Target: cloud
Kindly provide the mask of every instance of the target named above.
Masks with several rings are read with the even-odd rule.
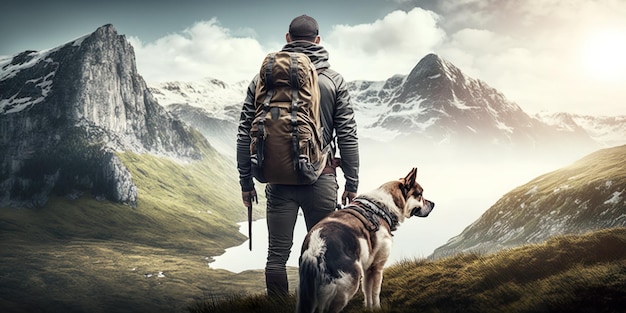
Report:
[[[356,79],[383,80],[399,73],[408,73],[424,55],[430,52],[445,39],[446,34],[437,24],[440,17],[431,11],[424,10],[420,8],[415,8],[407,12],[403,11],[393,11],[383,18],[368,24],[348,25],[337,25],[333,26],[327,37],[322,39],[322,44],[326,46],[330,53],[331,65],[343,74],[349,80]]]
[[[181,33],[170,34],[151,43],[144,43],[135,37],[128,38],[136,52],[138,70],[145,79],[152,82],[179,80],[195,80],[207,77],[212,77],[229,82],[233,82],[252,78],[254,71],[267,52],[255,39],[248,36],[237,37],[232,35],[229,29],[223,28],[215,18],[208,21],[197,22],[191,27],[186,29]],[[251,34],[250,30],[238,32]]]
[[[269,47],[261,45],[254,37],[254,31],[249,29],[237,30],[235,35],[230,29],[222,27],[217,18],[207,21],[199,22],[180,33],[171,34],[150,43],[143,43],[139,38],[133,37],[129,38],[135,49],[139,71],[147,81],[195,80],[205,77],[212,77],[229,82],[251,79],[266,54],[281,48],[280,44],[275,43]],[[350,25],[335,25],[321,43],[329,50],[332,67],[340,72],[349,80],[361,79],[384,80],[396,74],[408,73],[417,62],[445,39],[445,32],[436,25],[440,17],[436,13],[418,8],[407,11],[393,11],[383,18],[368,24]]]
[[[433,52],[450,61],[472,77],[480,79],[502,92],[531,114],[542,110],[592,114],[602,113],[603,108],[622,106],[626,98],[621,84],[591,81],[581,57],[585,42],[600,33],[613,29],[626,29],[626,3],[614,0],[573,0],[572,4],[563,0],[549,0],[544,7],[534,0],[517,1],[513,3],[484,0],[464,0],[460,1],[440,1],[438,13],[417,7],[406,11],[396,10],[375,21],[353,25],[340,24],[332,26],[322,38],[322,44],[329,51],[331,67],[342,73],[347,80],[384,80],[396,74],[407,74],[426,54]],[[232,82],[251,79],[266,53],[281,49],[282,43],[259,43],[254,30],[245,28],[232,30],[221,26],[217,18],[199,22],[179,33],[171,34],[150,43],[143,43],[137,38],[130,38],[136,52],[139,71],[148,82],[179,80],[193,80],[210,77]]]
[[[625,101],[626,94],[616,81],[609,83],[596,80],[589,74],[582,56],[589,39],[611,31],[626,28],[626,2],[613,0],[526,0],[520,1],[458,0],[440,0],[441,18],[439,24],[449,35],[448,40],[440,45],[437,52],[474,78],[478,78],[502,92],[510,99],[517,102],[526,112],[533,113],[543,110],[590,114],[608,114],[604,109],[610,106],[615,107]]]

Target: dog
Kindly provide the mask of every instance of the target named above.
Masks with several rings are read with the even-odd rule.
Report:
[[[297,291],[297,313],[326,312],[340,312],[357,292],[360,283],[364,298],[364,304],[367,309],[380,308],[380,294],[383,275],[383,268],[391,252],[393,231],[407,218],[412,216],[427,217],[436,205],[422,196],[423,189],[416,180],[417,169],[413,168],[406,177],[385,183],[378,188],[358,196],[348,205],[335,211],[312,227],[304,239],[299,260],[299,287]]]

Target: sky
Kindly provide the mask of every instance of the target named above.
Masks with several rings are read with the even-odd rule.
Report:
[[[315,17],[320,25],[321,44],[329,51],[331,67],[343,74],[346,80],[384,80],[396,74],[406,75],[427,53],[434,53],[451,62],[468,75],[496,88],[530,114],[546,111],[598,115],[624,115],[626,104],[626,0],[526,0],[508,1],[486,0],[391,0],[247,1],[239,0],[217,1],[182,0],[176,1],[115,0],[103,1],[19,1],[9,0],[4,2],[0,15],[0,59],[27,50],[42,50],[55,47],[92,32],[102,25],[113,24],[118,33],[125,36],[134,47],[139,73],[149,82],[196,80],[209,77],[232,83],[252,79],[266,53],[278,50],[284,45],[289,22],[298,15],[305,14]]]

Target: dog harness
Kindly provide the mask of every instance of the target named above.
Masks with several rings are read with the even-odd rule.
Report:
[[[351,203],[344,207],[342,209],[358,218],[370,232],[375,232],[379,230],[380,226],[380,221],[379,217],[386,221],[389,226],[391,231],[395,231],[399,223],[397,216],[389,211],[386,206],[373,200],[366,199],[362,197],[355,198]]]

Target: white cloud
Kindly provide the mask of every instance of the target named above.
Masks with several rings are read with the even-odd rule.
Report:
[[[329,50],[331,66],[342,73],[349,80],[358,79],[383,80],[399,73],[407,74],[416,63],[445,39],[445,32],[436,25],[440,17],[433,12],[414,7],[410,12],[396,11],[390,13],[381,19],[369,24],[349,25],[335,25],[326,38],[322,38],[322,44]]]
[[[206,77],[212,77],[229,82],[233,82],[252,78],[255,69],[266,54],[266,50],[254,39],[249,37],[236,37],[231,34],[229,29],[221,27],[217,20],[214,18],[209,21],[198,22],[181,33],[171,34],[161,38],[154,42],[145,44],[135,37],[129,39],[134,47],[137,58],[137,64],[140,74],[148,81],[194,80]]]
[[[473,0],[443,0],[440,6],[443,10],[440,25],[450,33],[449,40],[440,45],[437,52],[473,77],[478,78],[502,92],[510,99],[517,102],[525,111],[532,113],[543,110],[590,114],[611,114],[615,109],[626,101],[626,94],[614,74],[610,82],[606,81],[608,74],[603,75],[605,82],[591,76],[582,54],[592,39],[607,33],[619,33],[619,29],[626,29],[626,2],[614,0],[526,0],[513,2]],[[608,50],[603,56],[611,58]]]
[[[237,30],[238,37],[230,30],[221,26],[216,18],[209,21],[199,22],[180,33],[170,34],[151,43],[143,43],[136,37],[129,38],[136,51],[139,72],[149,81],[193,80],[205,77],[212,77],[230,82],[251,79],[266,53],[280,49],[280,44],[274,42],[272,47],[265,47],[253,38],[254,31],[250,29]],[[431,11],[415,8],[408,12],[395,11],[372,23],[355,25],[335,25],[326,37],[322,38],[322,43],[329,52],[332,67],[340,72],[349,80],[360,79],[383,80],[399,73],[403,74],[408,73],[417,62],[445,39],[445,32],[436,25],[440,17]]]
[[[626,22],[622,17],[626,12],[626,3],[614,0],[576,0],[576,6],[560,0],[551,0],[548,5],[542,6],[532,0],[511,3],[476,0],[466,0],[452,5],[441,5],[444,10],[441,15],[417,7],[409,11],[394,11],[375,21],[356,25],[334,25],[322,38],[322,44],[330,52],[330,64],[348,80],[384,80],[396,74],[407,74],[426,53],[434,52],[447,59],[471,76],[482,80],[499,90],[529,113],[544,110],[591,114],[611,114],[602,108],[623,106],[626,97],[622,85],[593,82],[585,70],[581,57],[582,44],[605,29],[624,29]],[[130,38],[136,50],[139,71],[148,81],[193,80],[205,77],[212,77],[230,82],[250,79],[258,69],[260,63],[266,53],[280,49],[282,43],[258,43],[253,29],[224,29],[215,18],[209,21],[199,22],[180,33],[171,34],[151,43],[142,43],[138,38]]]

